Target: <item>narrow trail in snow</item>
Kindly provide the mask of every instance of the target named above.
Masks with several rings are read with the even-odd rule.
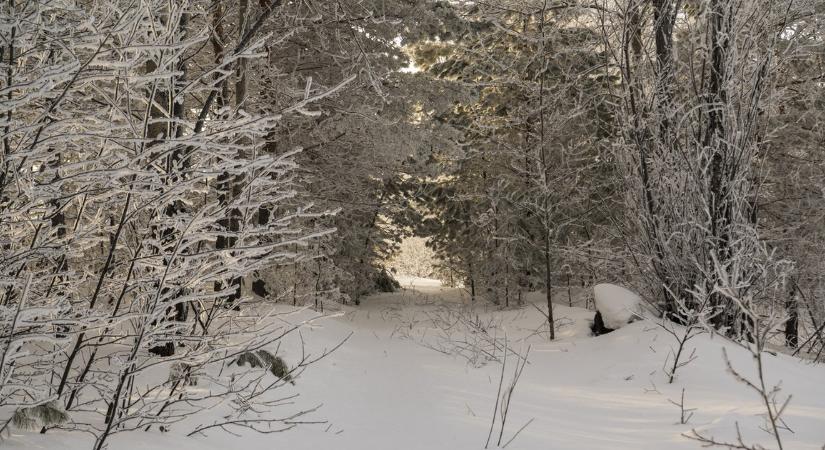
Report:
[[[593,312],[581,308],[555,305],[559,339],[551,343],[546,337],[543,317],[531,304],[503,311],[488,304],[471,305],[464,289],[446,288],[431,280],[403,279],[405,289],[396,293],[375,295],[307,338],[323,340],[352,331],[352,338],[323,365],[310,370],[302,381],[302,396],[325,404],[320,414],[330,422],[327,433],[305,428],[283,436],[291,448],[388,449],[482,449],[490,428],[501,364],[475,356],[472,347],[489,345],[479,330],[460,324],[459,316],[480,326],[486,333],[500,339],[506,334],[509,347],[523,353],[531,345],[530,360],[513,396],[511,411],[503,433],[505,442],[525,423],[532,421],[508,448],[525,449],[629,449],[699,448],[698,444],[683,437],[693,426],[723,437],[734,437],[735,422],[740,422],[744,435],[756,442],[770,442],[761,430],[760,401],[727,374],[721,356],[721,341],[703,337],[694,341],[700,358],[682,371],[676,383],[668,386],[661,370],[670,346],[669,337],[654,324],[641,322],[597,339],[588,334]],[[787,437],[795,449],[820,449],[825,437],[820,425],[825,418],[825,398],[805,398],[794,401],[786,416],[797,432]],[[825,371],[782,356],[771,362],[774,374],[782,378],[797,392],[817,392],[817,380],[825,379]],[[684,386],[689,408],[696,408],[694,419],[687,425],[678,425],[679,410],[668,401],[679,397]],[[752,364],[746,355],[730,349],[735,364],[748,369]],[[541,307],[544,295],[538,293],[526,298]],[[514,360],[508,361],[505,383],[513,376]],[[585,305],[582,292],[573,303]]]

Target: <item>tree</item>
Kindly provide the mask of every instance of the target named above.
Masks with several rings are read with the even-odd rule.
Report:
[[[759,163],[765,152],[765,111],[771,107],[771,94],[776,77],[778,43],[796,7],[786,2],[751,2],[747,4],[718,0],[700,3],[656,0],[652,4],[631,0],[619,4],[612,34],[605,35],[614,61],[622,76],[620,116],[624,138],[618,154],[629,182],[628,217],[638,218],[627,235],[637,234],[642,238],[632,244],[643,257],[640,264],[648,294],[665,314],[681,321],[679,303],[694,304],[691,292],[698,286],[710,293],[718,282],[717,263],[736,271],[734,278],[744,281],[742,291],[735,296],[742,299],[754,285],[770,286],[779,280],[771,278],[751,279],[772,271],[760,270],[764,260],[758,228],[756,203],[762,184]],[[731,335],[742,335],[748,328],[737,308],[731,307],[729,297],[712,293],[713,324]]]
[[[26,2],[2,10],[4,48],[3,157],[0,190],[0,228],[7,239],[2,246],[0,325],[3,340],[0,403],[25,412],[46,405],[63,415],[88,414],[87,423],[41,422],[90,432],[96,436],[95,448],[103,448],[111,434],[171,422],[205,407],[216,397],[258,398],[279,384],[261,383],[256,373],[245,371],[215,377],[213,392],[205,397],[191,396],[183,379],[225,365],[236,355],[264,347],[299,328],[274,326],[256,315],[240,315],[234,307],[252,301],[236,282],[263,268],[291,263],[302,255],[296,252],[332,231],[327,228],[305,230],[300,225],[318,215],[287,200],[295,197],[296,149],[276,155],[263,152],[268,134],[290,117],[309,114],[310,105],[344,87],[347,80],[302,97],[274,113],[249,107],[227,110],[225,93],[236,69],[259,57],[265,41],[261,32],[281,5],[280,1],[264,2],[248,12],[248,26],[231,42],[223,42],[216,55],[205,45],[221,20],[198,1],[135,3],[99,0],[72,6]],[[146,371],[162,364],[185,364],[171,384],[154,382]],[[272,211],[267,221],[257,220],[260,209]],[[151,353],[169,347],[166,361]],[[243,105],[243,82],[233,87]],[[309,363],[309,358],[292,366],[298,370]],[[231,180],[231,197],[221,180]]]
[[[294,200],[298,204],[313,204],[320,210],[339,211],[334,215],[312,219],[304,226],[337,229],[336,235],[327,236],[287,272],[259,273],[260,277],[274,292],[280,288],[279,284],[288,285],[297,303],[302,298],[321,297],[341,301],[358,301],[361,296],[374,291],[384,272],[384,263],[396,249],[402,232],[393,223],[396,216],[403,214],[404,204],[398,193],[398,174],[411,155],[417,155],[424,149],[419,145],[423,136],[413,120],[416,90],[422,83],[408,85],[414,78],[398,71],[408,65],[408,57],[403,51],[404,45],[439,32],[449,9],[436,1],[346,1],[337,2],[314,2],[311,8],[289,3],[271,26],[272,31],[290,30],[290,34],[277,45],[267,45],[267,58],[255,62],[249,69],[262,76],[250,80],[249,101],[269,110],[287,106],[307,92],[321,92],[345,79],[351,81],[334,95],[318,99],[310,115],[290,117],[267,137],[266,151],[278,154],[300,147],[304,150],[296,157],[301,169],[295,175],[301,191]],[[315,285],[334,286],[317,297]]]
[[[476,96],[435,117],[461,130],[464,153],[450,168],[452,189],[448,192],[441,186],[434,187],[433,203],[449,202],[441,214],[464,214],[464,218],[444,219],[441,226],[451,224],[468,229],[433,240],[437,247],[459,236],[468,237],[459,246],[476,255],[463,257],[465,269],[491,285],[491,293],[496,300],[509,305],[511,293],[544,285],[550,309],[554,273],[561,273],[560,266],[578,264],[575,256],[592,236],[600,207],[606,205],[605,173],[609,173],[609,159],[601,159],[612,120],[603,102],[610,76],[606,76],[599,48],[600,36],[585,24],[586,11],[576,7],[558,8],[543,2],[520,1],[494,5],[490,4],[470,5],[464,11],[464,31],[455,42],[428,42],[417,47],[418,62],[432,74],[472,87]]]

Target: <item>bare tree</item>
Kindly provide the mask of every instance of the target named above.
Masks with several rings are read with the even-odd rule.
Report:
[[[691,8],[679,1],[664,0],[648,3],[632,0],[620,3],[622,17],[605,25],[605,42],[610,46],[612,58],[621,70],[623,141],[618,154],[630,182],[628,217],[639,217],[633,228],[640,231],[637,251],[645,255],[640,268],[650,295],[664,314],[681,323],[691,319],[681,316],[679,304],[687,304],[690,311],[700,308],[691,292],[701,285],[709,293],[715,327],[731,335],[743,335],[749,328],[728,298],[712,292],[716,281],[714,258],[738,271],[742,277],[758,272],[760,252],[736,246],[750,246],[758,236],[756,202],[764,182],[759,164],[765,149],[765,110],[772,108],[772,92],[781,59],[776,56],[781,51],[784,30],[797,7],[793,2],[752,2],[745,4],[723,0],[712,0],[702,8]],[[673,38],[676,32],[683,34],[678,41]]]
[[[0,404],[27,425],[93,432],[96,448],[103,448],[111,434],[176,422],[214,399],[236,396],[248,398],[250,407],[280,406],[265,394],[281,385],[245,371],[215,376],[232,357],[274,343],[299,329],[302,322],[286,327],[273,322],[271,304],[254,303],[237,282],[255,271],[293,262],[310,243],[332,232],[328,227],[304,231],[299,223],[321,216],[304,205],[289,202],[295,195],[296,147],[276,155],[263,152],[267,136],[287,118],[312,114],[310,105],[343,89],[352,77],[302,96],[275,112],[251,109],[224,110],[226,88],[240,64],[260,57],[266,41],[263,33],[281,1],[263,2],[246,12],[248,23],[233,41],[222,41],[214,55],[206,45],[226,17],[207,13],[199,1],[137,3],[100,0],[74,5],[11,2],[0,14],[1,21],[16,24],[3,30],[5,78],[2,85],[3,145],[0,222],[3,233],[0,311],[1,337]],[[199,373],[221,388],[201,399],[190,396],[187,382]],[[179,375],[170,385],[146,375],[160,365],[178,368]],[[231,247],[216,245],[227,233],[222,224],[228,216],[237,219]],[[222,198],[217,182],[223,173],[233,180],[234,195]],[[256,213],[263,208],[275,211],[267,222],[257,220]],[[244,303],[259,315],[242,315],[232,307]],[[301,371],[313,358],[297,362]]]

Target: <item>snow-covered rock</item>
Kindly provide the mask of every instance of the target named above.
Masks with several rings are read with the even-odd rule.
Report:
[[[641,317],[642,309],[642,299],[635,293],[621,286],[610,284],[599,284],[594,287],[594,298],[596,309],[600,314],[605,327],[613,330],[618,329],[628,324]]]

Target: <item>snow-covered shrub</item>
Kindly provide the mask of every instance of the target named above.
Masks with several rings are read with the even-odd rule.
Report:
[[[58,405],[56,401],[51,401],[38,406],[18,408],[11,417],[11,423],[18,429],[34,431],[42,427],[50,427],[64,424],[70,420],[69,414]]]
[[[400,289],[400,284],[392,275],[388,270],[382,270],[375,275],[375,283],[376,289],[380,292],[394,292]]]
[[[434,251],[427,246],[426,239],[419,237],[407,237],[400,242],[399,249],[387,264],[400,274],[413,276],[423,278],[430,278],[434,274],[436,266],[438,262]]]
[[[593,289],[595,306],[605,327],[614,330],[618,329],[642,317],[643,317],[642,300],[637,294],[623,287],[611,284],[597,284]]]
[[[239,366],[244,366],[248,364],[251,368],[263,368],[267,370],[275,376],[291,383],[295,384],[291,375],[291,371],[286,363],[282,358],[262,349],[252,352],[244,352],[237,358],[236,363]]]
[[[280,1],[253,3],[245,12],[236,1],[210,7],[198,0],[164,1],[91,0],[11,3],[0,10],[0,35],[4,43],[0,144],[0,237],[0,405],[6,420],[16,413],[19,423],[48,428],[56,425],[60,409],[85,417],[69,426],[95,436],[97,450],[105,447],[111,434],[170,423],[170,411],[187,416],[209,406],[188,398],[187,383],[169,383],[152,370],[162,364],[184,362],[200,373],[209,373],[213,397],[260,397],[265,393],[253,382],[233,384],[215,374],[230,356],[277,341],[298,327],[281,328],[265,320],[272,306],[248,296],[241,283],[257,271],[302,260],[309,245],[332,232],[328,226],[308,226],[318,216],[296,198],[296,146],[272,152],[267,146],[270,134],[291,117],[311,115],[312,104],[342,88],[355,77],[345,74],[329,85],[307,83],[306,88],[287,97],[277,110],[247,101],[246,70],[264,55],[264,44],[278,45],[278,39],[263,40]],[[215,28],[223,19],[222,5],[249,20],[230,34]],[[151,348],[167,348],[165,361],[150,352]],[[235,105],[226,92],[230,85],[234,87]],[[47,419],[34,425],[38,415]]]

